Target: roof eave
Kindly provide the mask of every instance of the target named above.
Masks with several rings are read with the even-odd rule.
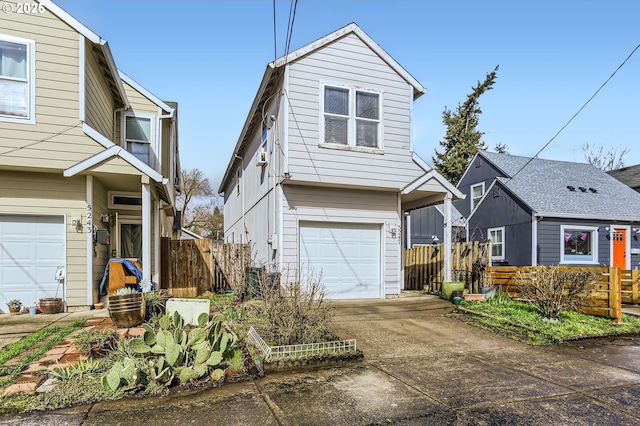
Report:
[[[235,146],[228,164],[227,168],[219,186],[218,193],[222,194],[230,178],[238,157],[242,158],[241,154],[244,148],[249,127],[256,113],[258,112],[260,101],[262,99],[277,68],[273,62],[267,65],[267,66],[258,90],[244,124],[238,140]]]

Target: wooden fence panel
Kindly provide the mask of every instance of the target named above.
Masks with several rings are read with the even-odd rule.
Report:
[[[623,271],[613,267],[579,267],[567,266],[559,268],[579,272],[592,272],[596,277],[597,284],[585,302],[583,312],[595,315],[611,317],[619,321],[621,317],[622,291],[621,277],[634,276],[633,271]],[[522,293],[517,278],[518,274],[527,276],[537,267],[525,266],[502,266],[500,267],[488,267],[486,271],[487,279],[499,290],[505,293],[512,298],[522,298]],[[631,284],[632,278],[628,280]],[[635,274],[636,279],[637,283],[637,274]]]
[[[444,278],[444,247],[443,244],[419,246],[404,250],[405,290],[424,290],[437,293],[441,291],[441,285]],[[456,243],[452,244],[451,260],[452,276],[453,281],[465,281],[470,292],[476,293],[480,291],[482,274],[479,266],[478,259],[487,257],[491,250],[490,243],[471,242],[473,243]]]
[[[640,302],[640,293],[639,289],[640,285],[640,270],[622,270],[621,273],[621,296],[623,304],[631,304],[638,305]]]
[[[209,239],[187,240],[175,240],[163,239],[161,246],[161,288],[166,289],[176,297],[196,297],[209,291],[220,292],[231,288],[232,284],[238,283],[245,279],[245,269],[250,263],[250,244],[226,244],[216,243]]]

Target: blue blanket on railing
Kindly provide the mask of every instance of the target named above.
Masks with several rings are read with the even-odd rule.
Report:
[[[110,258],[107,263],[103,277],[100,286],[99,292],[100,296],[104,296],[108,294],[108,287],[109,265],[112,262],[117,262],[122,263],[125,270],[135,276],[137,280],[136,287],[136,291],[141,292],[142,290],[140,283],[142,279],[142,273],[130,260],[121,258]]]

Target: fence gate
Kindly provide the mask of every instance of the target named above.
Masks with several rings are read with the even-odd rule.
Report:
[[[405,290],[425,290],[429,292],[440,292],[442,282],[444,278],[444,244],[435,244],[424,246],[418,246],[404,250]],[[452,281],[464,281],[470,292],[477,293],[482,285],[483,269],[487,262],[480,259],[490,259],[491,243],[481,243],[476,241],[467,243],[453,243],[451,257]]]
[[[250,244],[230,244],[216,243],[209,239],[185,240],[171,240],[167,238],[162,238],[161,247],[161,288],[166,289],[176,297],[195,297],[208,291],[219,292],[228,289],[238,280],[244,280],[245,270],[250,261]]]

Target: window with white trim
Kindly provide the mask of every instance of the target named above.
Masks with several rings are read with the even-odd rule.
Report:
[[[355,147],[361,147],[377,149],[381,148],[381,93],[347,87],[325,85],[323,89],[322,99],[323,107],[323,144],[334,144]]]
[[[5,121],[35,123],[35,111],[34,98],[35,76],[34,68],[35,56],[35,41],[0,35],[0,120]]]
[[[492,260],[505,260],[505,243],[504,239],[505,227],[500,227],[498,228],[488,228],[488,236],[491,241],[491,254]]]
[[[597,263],[597,227],[565,226],[561,226],[561,238],[560,263],[588,263],[590,264]]]
[[[151,147],[153,141],[154,135],[155,120],[153,115],[143,115],[127,113],[123,115],[123,146],[132,154],[137,158],[146,164],[153,167],[151,163],[153,149]]]
[[[471,185],[471,190],[470,188],[471,195],[470,199],[471,203],[471,210],[473,210],[480,200],[484,194],[485,190],[485,186],[484,182],[482,182],[477,184]]]

